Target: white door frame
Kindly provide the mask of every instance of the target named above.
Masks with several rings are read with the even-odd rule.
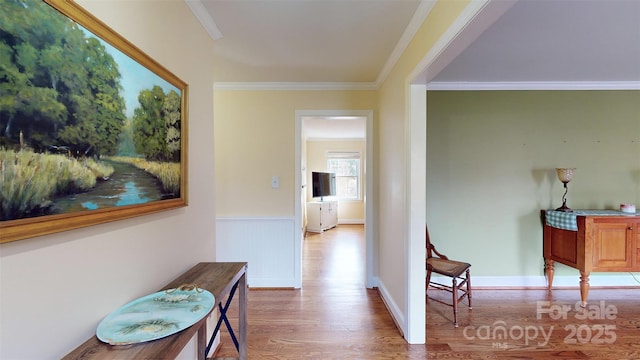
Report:
[[[426,337],[425,281],[424,254],[426,242],[425,228],[426,214],[426,125],[427,121],[426,106],[427,92],[431,80],[468,46],[511,7],[518,0],[479,0],[471,2],[438,40],[409,75],[406,92],[408,120],[405,125],[407,144],[405,155],[408,166],[406,177],[408,216],[406,220],[407,233],[406,246],[407,251],[406,255],[407,261],[405,272],[406,280],[406,302],[405,339],[411,344],[425,344]]]
[[[408,102],[407,106],[409,115],[405,130],[405,137],[408,141],[405,156],[408,162],[406,178],[407,198],[406,204],[408,217],[407,226],[408,242],[405,255],[407,262],[405,277],[407,281],[407,293],[405,306],[407,313],[405,339],[411,344],[424,344],[426,340],[426,312],[425,305],[426,301],[425,268],[424,264],[426,243],[425,221],[426,215],[426,85],[408,85],[407,94]]]
[[[373,136],[373,110],[296,110],[295,115],[295,164],[294,168],[295,180],[295,193],[294,222],[296,231],[294,249],[295,253],[294,266],[296,287],[300,288],[302,284],[302,241],[303,237],[302,230],[302,205],[300,200],[302,195],[302,181],[301,177],[302,167],[301,151],[302,145],[302,117],[331,116],[360,116],[366,118],[366,134],[365,138],[366,150],[364,170],[365,190],[364,200],[365,204],[365,241],[366,245],[365,254],[365,287],[370,288],[378,286],[377,275],[378,264],[377,259],[377,246],[375,246],[375,233],[374,226],[375,220],[374,173]]]

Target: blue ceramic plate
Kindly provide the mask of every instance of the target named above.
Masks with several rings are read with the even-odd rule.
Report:
[[[99,325],[96,332],[98,339],[106,343],[117,345],[125,345],[149,341],[169,336],[189,327],[205,317],[212,309],[214,305],[214,297],[209,291],[201,289],[185,290],[181,288],[163,291],[148,295],[133,301],[121,307],[107,316]]]

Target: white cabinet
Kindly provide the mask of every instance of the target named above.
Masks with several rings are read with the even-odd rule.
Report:
[[[337,213],[338,205],[337,201],[324,201],[320,202],[307,202],[307,231],[312,232],[320,233],[336,226],[338,219]]]

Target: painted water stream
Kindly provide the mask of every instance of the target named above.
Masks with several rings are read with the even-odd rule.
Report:
[[[114,172],[108,181],[99,181],[94,188],[87,192],[65,196],[54,200],[54,206],[59,213],[63,213],[90,210],[118,206],[141,204],[162,199],[162,190],[160,182],[153,176],[146,172],[130,164],[105,161],[114,168]]]

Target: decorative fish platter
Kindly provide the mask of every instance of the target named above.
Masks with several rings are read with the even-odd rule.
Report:
[[[150,294],[135,300],[121,307],[110,314],[97,326],[96,336],[103,342],[115,345],[127,345],[159,339],[176,333],[185,329],[198,322],[212,310],[215,302],[214,297],[210,292],[193,285],[186,285],[181,287]]]

